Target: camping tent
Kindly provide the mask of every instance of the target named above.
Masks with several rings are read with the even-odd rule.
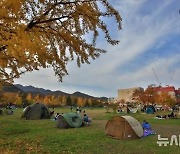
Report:
[[[129,108],[131,114],[132,113],[137,113],[138,112],[138,108]]]
[[[83,122],[81,115],[80,115],[76,113],[64,113],[66,114],[59,115],[57,121],[56,126],[59,128],[77,128],[82,126]]]
[[[50,117],[50,112],[47,106],[43,104],[39,103],[35,103],[37,104],[33,104],[25,108],[25,109],[23,113],[22,118],[26,118],[28,120],[43,119],[49,119]]]
[[[105,128],[105,134],[108,136],[110,136],[117,139],[132,139],[139,138],[143,136],[143,130],[141,124],[134,118],[130,116],[113,116],[112,119],[107,122]]]
[[[154,106],[149,106],[148,108],[147,106],[146,113],[149,114],[154,114],[155,110]]]

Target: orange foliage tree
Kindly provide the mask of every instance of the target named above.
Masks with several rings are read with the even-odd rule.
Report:
[[[20,75],[28,71],[38,70],[41,68],[47,68],[51,66],[59,80],[61,81],[63,76],[67,74],[66,66],[69,61],[76,60],[78,66],[83,63],[89,63],[89,59],[96,59],[100,54],[105,52],[105,50],[101,49],[96,46],[96,42],[99,32],[104,32],[107,42],[115,46],[119,42],[112,39],[108,30],[105,18],[113,17],[117,24],[117,28],[121,30],[121,18],[119,13],[105,0],[33,0],[1,0],[0,3],[0,72],[0,83],[5,80],[10,81],[21,76]],[[93,34],[92,37],[88,37],[89,42],[84,39],[88,34]]]
[[[92,104],[92,99],[90,97],[88,100],[88,105],[91,106]]]
[[[141,90],[136,89],[133,93],[133,98],[137,101],[141,102],[145,104],[146,102],[145,92]]]
[[[56,98],[54,95],[50,97],[50,100],[51,104],[50,102],[51,106],[56,107],[56,106],[60,106],[59,100],[57,96]]]
[[[22,98],[19,94],[18,92],[16,96],[14,99],[14,104],[18,106],[22,106]]]
[[[0,83],[0,105],[3,101],[4,103],[4,98],[2,85]]]
[[[155,103],[155,99],[157,94],[156,94],[155,90],[151,87],[148,87],[145,91],[141,90],[138,90],[138,89],[134,91],[133,96],[136,101],[139,101],[145,104],[146,103],[151,103],[151,104]]]
[[[41,101],[39,94],[37,94],[34,98],[34,99],[36,103]]]
[[[174,106],[176,103],[176,99],[171,96],[171,95],[166,92],[161,92],[163,93],[158,94],[156,98],[156,102],[159,104],[163,105]]]
[[[49,96],[45,96],[43,102],[45,105],[50,105],[50,100]]]
[[[27,97],[26,95],[26,99],[28,103],[29,104],[33,104],[35,102],[33,98],[32,99],[32,94],[30,93],[28,93]]]
[[[84,102],[82,97],[78,97],[77,101],[77,105],[83,107],[85,103],[86,102]]]
[[[145,91],[145,97],[146,103],[150,103],[151,104],[155,103],[155,99],[157,96],[157,94],[154,88],[152,87],[148,87]]]

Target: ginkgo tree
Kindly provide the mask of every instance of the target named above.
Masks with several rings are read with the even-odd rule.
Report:
[[[97,47],[96,44],[99,33],[103,32],[107,42],[115,46],[119,42],[111,38],[107,24],[104,19],[109,17],[114,19],[117,25],[116,26],[120,31],[122,18],[121,17],[118,11],[113,6],[109,4],[108,0],[16,0],[1,0],[0,3],[0,73],[0,82],[7,81],[13,81],[14,78],[18,78],[21,74],[29,71],[38,70],[41,68],[45,68],[52,67],[59,80],[62,81],[62,77],[68,73],[66,68],[68,61],[76,60],[78,66],[83,63],[89,63],[90,59],[95,59],[102,53],[106,52],[105,50]],[[88,34],[92,34],[92,38],[90,42],[85,39]]]

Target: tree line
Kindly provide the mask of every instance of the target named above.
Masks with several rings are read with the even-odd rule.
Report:
[[[54,96],[56,95],[43,95],[28,93],[11,93],[5,92],[1,97],[1,101],[0,99],[1,106],[6,106],[10,103],[14,104],[15,106],[22,107],[39,102],[44,104],[50,107],[55,107],[72,106],[91,107],[93,106],[100,107],[105,103],[105,101],[97,98],[88,98],[72,96],[68,95],[69,96],[64,95],[60,96],[62,95]]]
[[[167,92],[158,92],[152,87],[148,87],[147,89],[143,90],[135,90],[133,94],[133,99],[138,102],[140,102],[144,104],[156,104],[154,103],[162,105],[173,106],[177,103],[176,96]]]

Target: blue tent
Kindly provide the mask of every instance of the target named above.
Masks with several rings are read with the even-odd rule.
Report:
[[[150,106],[151,107],[147,107],[146,112],[148,114],[154,114],[155,110],[154,107]]]

